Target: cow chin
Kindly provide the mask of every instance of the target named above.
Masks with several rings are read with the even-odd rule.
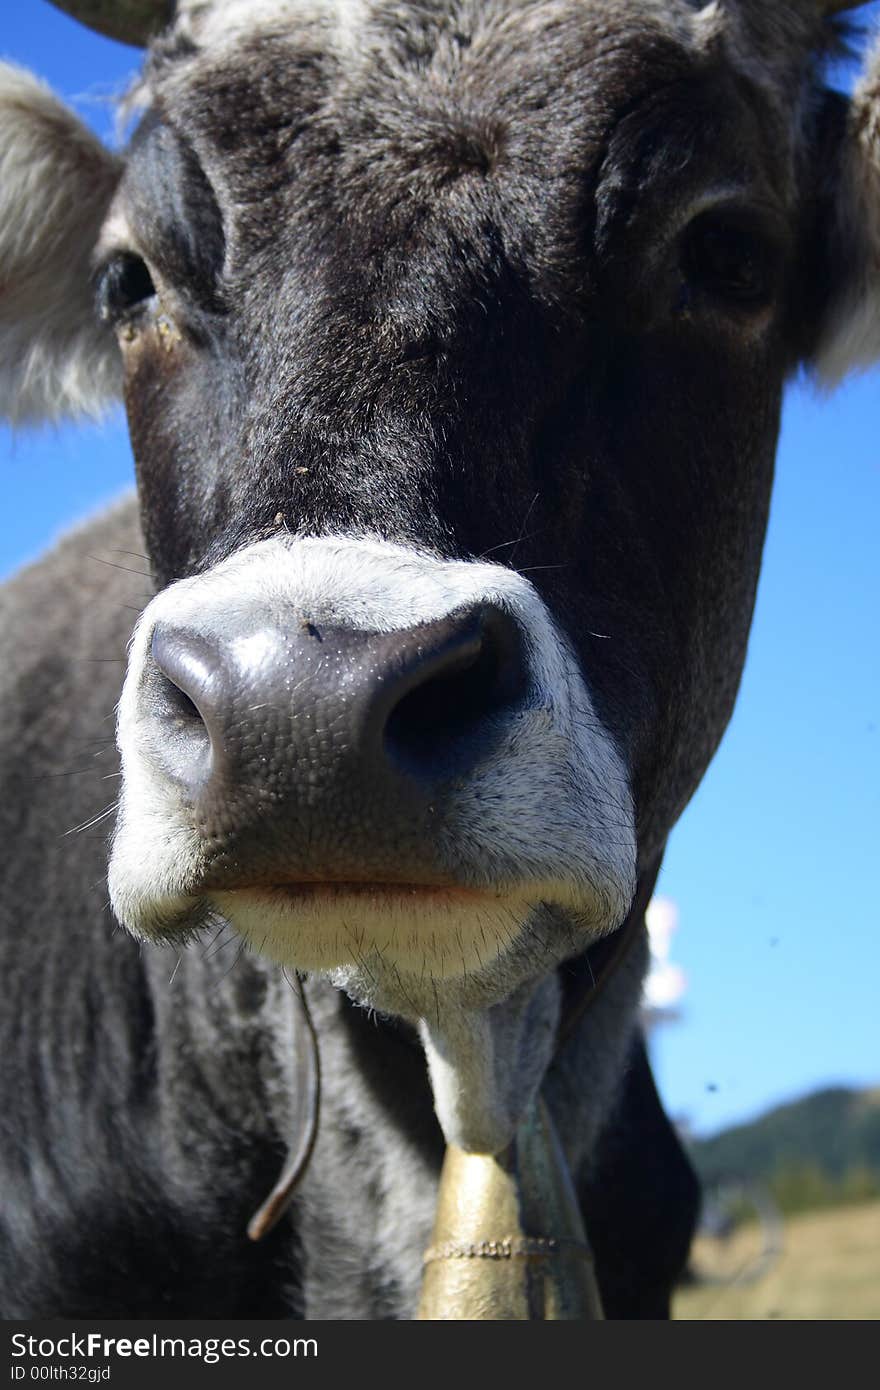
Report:
[[[481,971],[511,947],[532,909],[526,899],[506,895],[402,885],[310,885],[217,893],[210,899],[222,917],[229,921],[257,952],[294,969],[322,972],[352,965],[373,970],[376,975],[388,972],[442,981]]]
[[[489,892],[429,889],[403,885],[309,885],[256,891],[213,894],[211,902],[221,917],[230,923],[254,951],[290,969],[333,975],[366,1005],[418,1018],[436,1009],[445,990],[476,1007],[494,1004],[525,978],[540,976],[592,940],[617,926],[626,910],[618,892],[598,900],[562,907],[563,891],[548,885],[542,898],[538,889]]]

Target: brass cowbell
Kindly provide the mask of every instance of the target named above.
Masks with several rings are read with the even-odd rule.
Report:
[[[523,1119],[510,1146],[498,1155],[468,1153],[450,1144],[447,1148],[439,1185],[437,1209],[431,1245],[426,1253],[422,1291],[417,1317],[423,1320],[591,1320],[604,1318],[593,1263],[573,1185],[562,1149],[547,1107],[539,1096]]]

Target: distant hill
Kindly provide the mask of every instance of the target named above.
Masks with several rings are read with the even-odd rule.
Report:
[[[731,1177],[767,1185],[785,1210],[796,1210],[880,1196],[880,1088],[865,1090],[837,1087],[821,1090],[772,1110],[749,1123],[730,1128],[711,1138],[691,1141],[689,1147],[693,1161],[705,1185]]]

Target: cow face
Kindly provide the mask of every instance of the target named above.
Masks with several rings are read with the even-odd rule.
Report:
[[[119,343],[147,543],[161,591],[137,626],[119,716],[124,785],[109,875],[115,912],[136,933],[175,940],[223,917],[258,949],[293,967],[326,970],[359,999],[416,1019],[518,999],[524,1017],[557,964],[620,925],[717,744],[735,700],[757,579],[784,376],[817,342],[846,296],[832,281],[827,187],[806,157],[843,160],[842,108],[812,88],[819,25],[797,10],[773,23],[682,3],[326,4],[215,7],[156,44],[144,78],[147,103],[96,248],[99,312]],[[554,1004],[538,1009],[549,1038]]]

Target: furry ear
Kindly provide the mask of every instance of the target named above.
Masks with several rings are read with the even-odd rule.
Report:
[[[841,154],[840,178],[835,195],[833,250],[835,262],[834,280],[839,284],[814,357],[814,365],[819,377],[830,385],[836,384],[851,368],[864,367],[880,358],[880,40],[876,42],[864,75],[852,98]]]
[[[69,413],[96,413],[119,394],[120,370],[118,349],[111,332],[98,323],[92,304],[91,258],[100,228],[119,177],[120,163],[38,78],[15,66],[0,62],[0,415],[13,422],[36,422]]]

